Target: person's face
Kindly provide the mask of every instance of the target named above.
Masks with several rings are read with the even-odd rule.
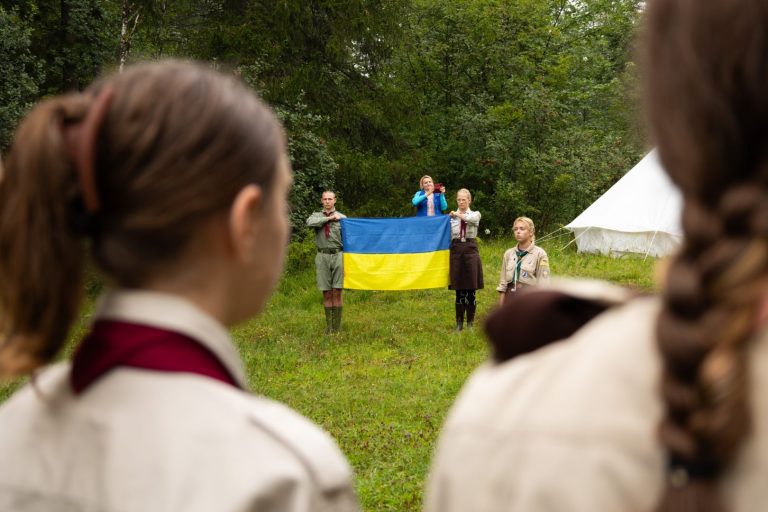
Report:
[[[429,177],[425,177],[422,181],[422,190],[426,193],[433,192],[434,190],[434,185],[433,180]]]
[[[336,202],[336,198],[334,193],[328,192],[322,193],[321,203],[324,210],[329,212],[333,210]]]
[[[471,203],[469,196],[464,192],[458,192],[457,195],[457,202],[459,210],[466,211]]]
[[[516,241],[520,244],[525,245],[531,241],[532,234],[530,229],[527,223],[523,221],[518,221],[513,227],[513,229]]]

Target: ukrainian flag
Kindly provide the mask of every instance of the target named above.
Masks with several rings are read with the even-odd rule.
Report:
[[[446,216],[371,219],[367,218],[346,218],[341,220],[343,246],[344,288],[371,290],[404,290],[446,287],[449,283],[450,216]]]

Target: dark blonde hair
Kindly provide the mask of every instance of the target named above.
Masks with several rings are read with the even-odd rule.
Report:
[[[768,3],[764,0],[651,0],[648,5],[643,58],[646,71],[647,112],[663,165],[684,196],[682,223],[686,241],[668,269],[657,331],[663,366],[660,388],[666,410],[658,433],[668,456],[668,480],[658,511],[684,510],[721,511],[725,509],[717,492],[718,480],[735,458],[751,428],[747,352],[755,330],[755,318],[768,282],[768,96],[767,36]]]
[[[462,188],[457,191],[457,197],[458,199],[458,194],[463,193],[464,193],[467,195],[470,202],[471,204],[472,200],[472,196],[471,192],[467,189],[466,188]]]
[[[53,358],[65,340],[81,301],[83,267],[87,245],[97,266],[120,286],[139,287],[151,274],[181,255],[204,222],[227,210],[237,193],[249,183],[258,184],[268,197],[285,144],[281,126],[271,111],[244,84],[199,65],[174,61],[138,65],[93,85],[84,93],[61,96],[39,103],[20,124],[6,160],[0,190],[0,373],[13,374],[29,371]],[[112,98],[93,136],[93,184],[101,205],[96,213],[83,207],[86,186],[70,156],[79,152],[64,135],[70,127],[83,122],[104,89],[109,87]]]
[[[516,218],[513,223],[513,228],[519,222],[525,223],[528,227],[531,233],[531,238],[532,242],[535,242],[535,226],[533,220],[528,217],[522,216]]]

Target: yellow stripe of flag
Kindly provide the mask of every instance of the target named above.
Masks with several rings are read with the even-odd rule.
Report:
[[[405,290],[447,287],[449,283],[449,250],[442,250],[433,252],[417,253],[375,254],[343,253],[344,277],[344,289],[389,290]]]

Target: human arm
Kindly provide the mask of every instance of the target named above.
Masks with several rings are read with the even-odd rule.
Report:
[[[537,280],[537,284],[542,285],[546,285],[550,283],[550,269],[547,252],[542,251],[542,255],[540,257],[538,261],[536,273]]]
[[[307,220],[306,223],[307,226],[313,228],[319,228],[334,218],[332,217],[327,217],[321,212],[313,212]]]
[[[417,206],[425,200],[426,200],[426,195],[424,191],[420,190],[413,196],[412,202],[413,206]]]
[[[352,471],[336,443],[329,435],[283,405],[277,403],[267,404],[258,411],[254,411],[251,416],[256,428],[269,433],[269,441],[274,445],[260,447],[263,455],[251,458],[265,476],[254,482],[254,471],[243,474],[243,481],[251,481],[253,497],[249,504],[248,511],[274,510],[284,512],[318,512],[323,511],[356,512],[360,510],[354,488]],[[260,457],[267,457],[272,462],[265,467]],[[232,444],[241,446],[248,440],[242,440]]]
[[[447,201],[446,201],[444,192],[439,194],[440,198],[440,208],[442,212],[443,212],[448,209]],[[442,186],[442,190],[446,189]]]
[[[506,274],[506,270],[510,253],[508,249],[503,255],[500,276],[499,283],[496,289],[500,293],[499,299],[499,303],[502,304],[506,292],[508,287],[508,282]]]
[[[481,216],[480,212],[476,211],[468,211],[462,218],[467,224],[475,226],[479,226]]]

